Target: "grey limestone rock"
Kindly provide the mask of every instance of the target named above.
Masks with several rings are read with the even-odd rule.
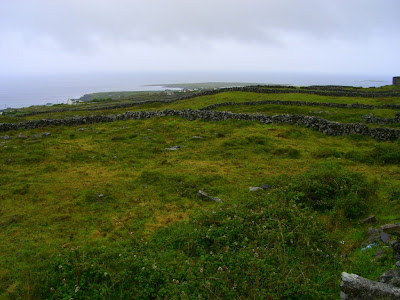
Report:
[[[361,224],[372,223],[376,223],[377,221],[376,217],[373,215],[370,216],[364,219],[360,222]]]
[[[379,277],[377,281],[380,282],[385,283],[393,287],[400,288],[400,268],[395,269],[389,270],[385,272]]]
[[[382,225],[380,228],[382,231],[388,234],[392,234],[396,232],[396,231],[400,231],[400,223],[395,223],[397,224],[390,224]]]
[[[400,289],[396,288],[384,283],[372,281],[368,279],[362,277],[355,274],[350,274],[343,271],[341,278],[341,300],[363,300],[368,299],[372,300],[383,299],[400,299]]]
[[[21,133],[19,133],[17,137],[21,139],[25,139],[29,137],[28,136]]]
[[[179,145],[175,146],[172,146],[168,148],[165,148],[165,150],[174,151],[178,150],[184,147],[185,146]]]
[[[199,198],[205,200],[210,200],[220,203],[222,203],[222,200],[216,197],[214,197],[210,196],[203,191],[201,190],[199,190],[197,194],[197,198]]]
[[[261,187],[249,187],[249,191],[251,192],[261,190],[265,190]]]

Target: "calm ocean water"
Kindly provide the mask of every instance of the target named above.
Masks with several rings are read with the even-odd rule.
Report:
[[[145,86],[150,85],[173,83],[214,82],[242,82],[266,84],[289,84],[306,86],[311,85],[346,85],[367,87],[374,86],[379,86],[391,84],[392,76],[345,75],[272,73],[215,73],[197,72],[181,73],[159,73],[109,74],[85,74],[51,75],[0,76],[0,109],[7,107],[17,108],[50,103],[62,103],[71,98],[78,98],[88,93],[98,92],[159,90],[163,87]]]

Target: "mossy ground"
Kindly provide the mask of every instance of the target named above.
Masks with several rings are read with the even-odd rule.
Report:
[[[246,298],[336,299],[339,295],[339,281],[341,271],[354,272],[374,280],[384,270],[392,267],[394,262],[389,248],[382,259],[374,258],[374,251],[386,247],[381,245],[364,252],[359,251],[368,225],[359,225],[359,220],[373,212],[382,223],[395,222],[400,218],[400,142],[381,142],[360,136],[332,137],[297,126],[259,124],[254,122],[231,120],[222,122],[192,121],[172,117],[132,120],[78,127],[54,127],[6,132],[12,139],[0,141],[0,299],[101,299],[158,298],[185,299]],[[127,110],[200,108],[215,103],[230,101],[250,101],[267,99],[376,104],[400,103],[400,99],[351,98],[288,94],[276,95],[230,92],[164,104],[150,104],[122,110],[99,111],[94,113],[119,113]],[[302,114],[320,108],[265,106],[235,106],[228,110],[260,112],[270,109],[275,113],[301,109]],[[330,109],[340,111],[335,117],[351,122],[365,111],[361,110]],[[199,189],[223,200],[222,204],[197,199],[196,195]],[[270,184],[272,190],[249,192],[249,187]],[[52,118],[66,117],[72,112],[48,114]],[[32,135],[50,131],[51,135],[35,139]],[[391,117],[394,111],[383,110],[377,115]],[[173,145],[183,145],[178,151],[164,150]],[[29,135],[27,139],[16,138],[19,133]],[[38,115],[20,119],[44,118]],[[342,188],[337,189],[333,182],[341,183]],[[0,122],[13,118],[6,116]]]

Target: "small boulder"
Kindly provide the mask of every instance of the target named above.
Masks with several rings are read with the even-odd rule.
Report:
[[[400,231],[400,223],[395,223],[397,224],[389,224],[383,225],[379,228],[383,231],[388,234],[391,234],[397,232],[395,231]]]
[[[373,215],[370,216],[364,219],[360,222],[361,224],[372,223],[376,223],[377,221],[376,217]]]
[[[25,139],[29,137],[28,136],[21,133],[19,133],[17,137],[21,139]]]
[[[380,236],[381,240],[383,243],[387,243],[390,239],[390,235],[382,231],[381,233],[380,231]]]
[[[5,136],[0,136],[0,139],[7,140],[8,140],[11,138],[7,135],[3,135]]]
[[[193,136],[192,139],[203,139],[203,137],[199,136]]]
[[[165,150],[174,151],[178,150],[184,147],[185,146],[179,145],[175,146],[174,146],[167,148],[165,148]]]
[[[249,187],[249,191],[252,192],[261,190],[265,190],[263,188],[259,187]]]
[[[204,191],[200,190],[199,190],[197,194],[197,198],[199,198],[205,200],[210,200],[220,203],[222,203],[222,200],[216,197],[214,197],[207,195]]]
[[[49,136],[52,134],[48,132],[44,132],[46,133],[42,133],[42,136]]]

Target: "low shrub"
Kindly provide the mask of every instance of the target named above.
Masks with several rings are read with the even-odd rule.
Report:
[[[351,218],[357,218],[366,213],[368,199],[375,193],[371,185],[366,179],[364,175],[354,172],[349,171],[338,165],[332,164],[321,164],[311,168],[307,171],[299,175],[292,177],[291,182],[286,185],[283,190],[283,195],[286,200],[294,200],[295,202],[317,210],[322,211],[338,209],[342,209],[346,217]]]

